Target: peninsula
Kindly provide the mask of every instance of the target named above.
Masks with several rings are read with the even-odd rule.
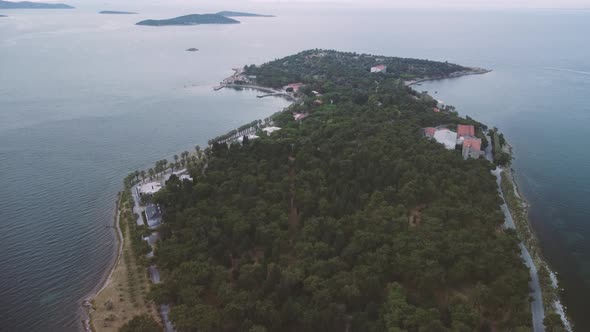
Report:
[[[73,9],[74,7],[64,4],[56,4],[44,3],[24,1],[22,2],[14,2],[4,1],[0,0],[0,9]]]
[[[157,26],[186,25],[216,24],[237,24],[241,22],[221,15],[215,14],[190,14],[192,15],[187,15],[169,19],[158,20],[150,19],[138,22],[136,25]]]
[[[8,17],[5,15],[0,15],[0,17]]]
[[[215,14],[220,15],[227,17],[276,17],[273,15],[267,15],[251,13],[242,12],[228,11],[222,11]]]
[[[135,172],[126,177],[122,203],[126,209],[129,240],[134,252],[129,252],[149,274],[153,284],[147,297],[159,306],[161,319],[148,311],[130,320],[129,324],[149,323],[186,331],[341,330],[383,331],[388,330],[436,331],[459,330],[530,330],[537,325],[529,301],[529,270],[522,261],[518,235],[506,219],[494,170],[497,162],[505,162],[500,135],[473,119],[460,117],[453,107],[437,105],[437,100],[408,86],[408,82],[428,78],[453,77],[476,70],[449,63],[322,50],[306,51],[261,65],[247,65],[232,77],[232,86],[245,84],[291,95],[296,101],[287,109],[262,120],[256,120],[209,141],[208,147],[174,156],[174,162],[158,161],[155,168]],[[146,229],[160,226],[155,240]],[[451,145],[445,140],[454,133]]]
[[[139,14],[135,12],[119,11],[100,11],[99,14],[105,14],[122,15],[126,15]]]

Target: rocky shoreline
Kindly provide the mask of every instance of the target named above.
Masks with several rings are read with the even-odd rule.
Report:
[[[571,320],[568,318],[566,309],[559,298],[559,287],[557,277],[543,257],[537,236],[535,234],[529,218],[528,210],[530,206],[519,189],[517,183],[514,170],[507,166],[502,175],[501,182],[501,186],[505,194],[505,200],[509,210],[514,217],[516,230],[524,245],[530,254],[534,266],[538,272],[540,286],[543,296],[543,306],[545,310],[545,316],[553,314],[559,315],[566,331],[573,331]]]
[[[427,77],[419,79],[407,81],[405,83],[406,86],[412,86],[422,82],[440,80],[454,78],[463,77],[461,76],[478,75],[485,74],[491,72],[492,70],[480,68],[473,67],[465,71],[454,72],[454,73],[448,75],[431,77]]]

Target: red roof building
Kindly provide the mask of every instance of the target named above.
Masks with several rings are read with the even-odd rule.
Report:
[[[438,108],[433,108],[433,110],[435,113],[439,113],[440,111],[440,109]]]
[[[463,125],[459,124],[457,128],[457,135],[458,137],[475,136],[475,129],[473,125]]]
[[[291,83],[284,87],[285,89],[286,90],[290,88],[296,93],[300,88],[300,87],[304,85],[303,83]]]
[[[477,159],[481,154],[481,139],[478,138],[468,137],[464,139],[463,145],[462,152],[464,159],[472,158]]]
[[[385,73],[387,70],[387,66],[383,65],[377,65],[372,67],[371,67],[370,71],[372,72],[370,73]]]

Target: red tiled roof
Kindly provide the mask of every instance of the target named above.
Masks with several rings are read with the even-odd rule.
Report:
[[[457,133],[458,137],[473,136],[475,136],[475,129],[473,125],[463,125],[459,124],[457,128]]]
[[[463,144],[464,148],[470,147],[473,151],[481,151],[481,139],[477,138],[465,138],[464,142]]]
[[[439,108],[433,108],[433,111],[437,113],[441,111],[440,110]]]
[[[425,135],[431,136],[435,136],[434,135],[436,131],[436,128],[432,127],[426,127],[428,128],[424,128]]]

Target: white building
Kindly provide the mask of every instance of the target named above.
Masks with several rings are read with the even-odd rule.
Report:
[[[193,179],[190,175],[186,174],[184,174],[179,176],[179,179],[181,182],[185,180],[185,179],[191,181],[193,181]]]
[[[371,67],[370,72],[373,73],[386,73],[387,71],[387,66],[383,65],[379,65]]]
[[[163,188],[162,187],[161,183],[157,182],[150,182],[137,186],[137,191],[139,195],[152,195],[161,190]]]
[[[434,139],[439,143],[444,144],[445,148],[451,150],[455,149],[457,142],[457,133],[449,130],[447,129],[438,129],[434,134]]]
[[[248,140],[251,140],[259,138],[259,136],[252,134],[248,134],[250,135],[247,135]],[[237,140],[240,144],[241,143],[243,142],[243,138],[245,137],[241,136],[240,137],[239,136]]]
[[[267,127],[262,129],[267,135],[269,135],[274,132],[282,129],[279,127]]]

